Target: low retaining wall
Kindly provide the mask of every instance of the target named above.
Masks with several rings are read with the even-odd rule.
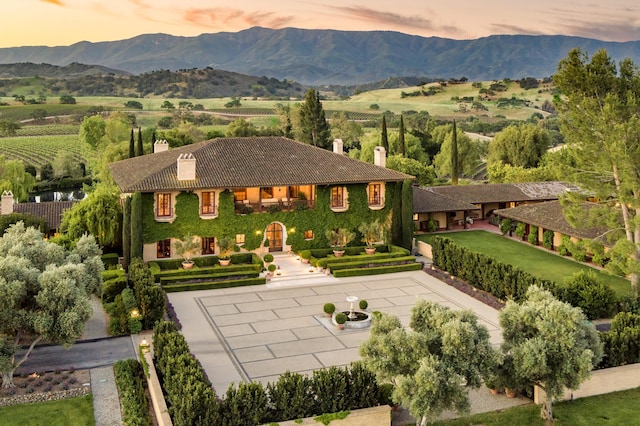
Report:
[[[148,366],[149,377],[147,379],[148,387],[152,403],[158,426],[172,426],[172,421],[168,412],[167,407],[154,365],[151,353],[148,351],[143,351],[144,358]]]
[[[432,249],[431,245],[421,241],[417,241],[417,243],[416,248],[418,253],[423,256],[431,259],[433,258]]]
[[[590,378],[581,384],[579,389],[575,390],[566,390],[561,400],[570,400],[620,391],[632,389],[640,387],[640,363],[593,371]],[[546,393],[539,386],[534,386],[534,402],[537,404],[542,404],[546,398]]]
[[[344,419],[332,420],[330,424],[332,426],[391,426],[391,407],[387,405],[375,407],[350,411],[349,415]],[[321,425],[312,417],[299,420],[293,420],[281,422],[277,422],[278,426],[318,425]]]

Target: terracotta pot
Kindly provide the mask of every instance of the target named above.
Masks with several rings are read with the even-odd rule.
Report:
[[[220,265],[223,266],[228,266],[230,264],[231,260],[229,259],[219,259]]]
[[[497,395],[501,392],[497,389],[490,389],[491,394],[493,395]]]
[[[343,250],[333,250],[333,253],[335,257],[342,257],[344,255],[345,251]]]
[[[505,389],[505,395],[509,398],[514,398],[517,396],[517,392],[518,391],[506,388]]]
[[[186,261],[182,262],[182,265],[185,270],[191,269],[193,267],[194,263],[193,261]]]
[[[369,255],[374,254],[376,252],[376,248],[374,247],[366,247],[365,249],[365,253]]]
[[[344,328],[344,324],[337,324],[337,328],[340,330],[343,330]]]

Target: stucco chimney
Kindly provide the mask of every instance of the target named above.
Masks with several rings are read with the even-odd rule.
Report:
[[[343,153],[343,143],[342,139],[334,139],[333,144],[333,151],[334,153],[342,155]]]
[[[14,200],[13,195],[11,191],[3,191],[1,198],[0,211],[1,215],[7,215],[13,213]]]
[[[178,180],[196,180],[196,158],[190,153],[183,153],[185,154],[180,154],[177,160],[177,176]]]
[[[167,151],[168,151],[169,147],[167,141],[165,140],[157,140],[154,142],[153,151],[155,153]]]
[[[385,148],[381,146],[377,146],[374,150],[374,164],[378,166],[385,167],[386,167],[386,152]]]

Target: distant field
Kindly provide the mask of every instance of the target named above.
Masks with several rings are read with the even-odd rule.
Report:
[[[16,131],[16,136],[33,136],[56,135],[76,135],[79,133],[80,125],[72,124],[52,124],[50,125],[44,125],[24,126]]]
[[[31,114],[36,110],[40,109],[45,110],[47,116],[59,116],[85,114],[94,107],[94,104],[79,104],[71,105],[55,103],[28,105],[15,104],[12,99],[10,103],[7,97],[2,101],[12,104],[9,106],[0,106],[0,118],[18,121],[28,120],[32,119]]]
[[[78,161],[87,162],[84,153],[84,149],[77,134],[75,135],[58,135],[36,136],[27,136],[0,138],[0,155],[4,155],[8,159],[22,160],[25,165],[32,164],[38,169],[48,162],[52,163],[59,151],[70,151]]]

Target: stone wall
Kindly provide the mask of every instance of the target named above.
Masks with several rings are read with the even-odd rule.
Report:
[[[566,390],[561,400],[570,400],[620,391],[632,389],[640,387],[640,363],[593,371],[590,378],[581,384],[578,390]],[[537,404],[542,404],[546,398],[545,392],[540,387],[534,386],[534,402]]]

